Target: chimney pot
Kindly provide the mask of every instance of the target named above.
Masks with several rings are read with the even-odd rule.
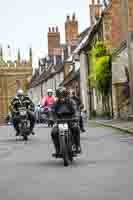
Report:
[[[95,0],[92,0],[92,4],[95,4]]]
[[[51,32],[51,28],[49,26],[49,32]]]

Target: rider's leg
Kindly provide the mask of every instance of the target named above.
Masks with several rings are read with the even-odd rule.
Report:
[[[56,127],[54,127],[51,133],[52,140],[56,151],[56,154],[59,154],[60,152],[60,147],[58,135],[58,128]]]
[[[80,130],[83,132],[85,132],[83,119],[82,115],[80,113],[80,122],[79,120]]]
[[[80,153],[81,152],[80,139],[80,128],[78,126],[74,126],[73,128],[72,126],[72,132],[74,139],[75,144],[77,153]]]
[[[33,112],[32,111],[28,111],[28,115],[30,122],[30,130],[33,134],[33,130],[35,125],[35,116]]]
[[[13,124],[14,128],[16,131],[16,136],[20,135],[19,134],[19,123],[20,119],[19,116],[15,115],[13,117]]]

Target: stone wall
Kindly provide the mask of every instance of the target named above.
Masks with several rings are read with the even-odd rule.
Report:
[[[15,65],[9,66],[4,66],[4,67],[0,65],[0,122],[4,122],[5,116],[6,118],[8,111],[9,113],[9,105],[11,100],[16,94],[17,87],[17,83],[19,80],[19,84],[22,89],[25,89],[26,86],[29,78],[30,77],[32,76],[32,64],[26,65],[26,67],[23,63],[22,66],[20,63],[20,65],[16,67]]]
[[[128,88],[126,88],[127,77],[125,72],[125,68],[129,69],[128,68],[128,62],[127,47],[122,45],[118,51],[114,56],[114,57],[112,65],[112,88],[113,100],[113,104],[114,118],[116,119],[118,118],[127,119],[129,115],[130,105],[129,101],[129,97],[127,97],[125,93]]]
[[[114,48],[118,46],[120,46],[119,45],[123,39],[124,35],[123,36],[122,18],[123,16],[121,6],[121,0],[112,0],[110,4],[109,3],[109,7],[105,10],[104,15],[103,21],[104,27],[104,39],[110,48]]]

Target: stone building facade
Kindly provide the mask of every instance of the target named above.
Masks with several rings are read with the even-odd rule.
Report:
[[[129,54],[126,41],[128,36],[128,31],[133,34],[133,1],[131,0],[126,1],[120,0],[111,0],[107,8],[104,10],[103,15],[103,33],[104,39],[113,54],[112,67],[112,90],[113,104],[114,118],[122,118],[127,119],[129,115],[130,105],[129,97],[125,96],[124,92],[125,94],[129,92],[124,90],[130,90],[128,89],[130,88],[127,89],[127,79],[125,69],[130,73],[129,70]]]
[[[18,57],[16,61],[14,62],[10,62],[12,61],[5,62],[3,58],[2,50],[1,48],[0,63],[0,122],[4,122],[6,116],[9,111],[9,104],[12,98],[12,97],[16,95],[16,92],[19,87],[23,88],[25,90],[27,86],[27,85],[30,80],[32,76],[32,51],[30,48],[29,57],[29,61],[21,61],[20,54],[20,52],[18,52]]]
[[[112,49],[116,48],[120,46],[122,41],[124,41],[127,37],[127,23],[128,21],[128,31],[133,32],[133,2],[132,0],[128,0],[128,10],[126,7],[126,1],[122,0],[110,0],[110,2],[108,6],[103,12],[103,25],[104,29],[103,31],[104,35],[104,39],[110,48]],[[127,16],[128,16],[128,20],[127,21]]]

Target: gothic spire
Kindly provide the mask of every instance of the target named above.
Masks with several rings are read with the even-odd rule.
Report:
[[[0,59],[3,60],[3,49],[1,45],[0,48]]]
[[[17,56],[17,61],[20,62],[21,58],[20,53],[20,49],[18,49]]]
[[[32,62],[32,48],[30,46],[29,53],[29,60],[31,64]]]

